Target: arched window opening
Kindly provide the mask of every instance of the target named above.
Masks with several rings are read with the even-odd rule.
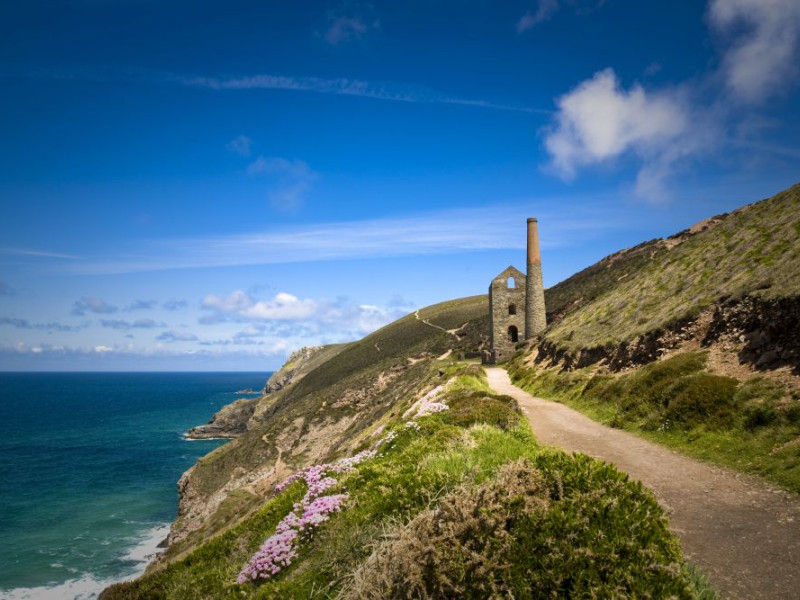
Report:
[[[518,331],[517,327],[512,325],[508,329],[508,337],[509,341],[513,343],[517,343],[518,341]]]
[[[516,285],[514,277],[509,277],[507,280],[507,287],[510,289],[512,289],[516,287]]]
[[[509,304],[508,309],[508,314],[511,315],[516,315],[517,313],[516,305],[514,304]]]

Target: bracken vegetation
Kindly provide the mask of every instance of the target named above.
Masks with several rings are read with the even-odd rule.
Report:
[[[709,598],[715,596],[699,576],[683,563],[679,544],[668,530],[663,513],[651,494],[612,467],[581,455],[571,456],[538,447],[512,399],[488,393],[485,380],[477,367],[453,364],[441,378],[451,380],[437,398],[448,410],[410,420],[401,416],[418,397],[406,397],[375,439],[363,442],[377,448],[379,453],[345,474],[325,493],[349,495],[340,512],[329,514],[297,548],[291,564],[264,582],[236,584],[237,575],[307,491],[305,481],[299,478],[245,520],[178,560],[133,582],[118,584],[105,591],[103,598],[340,598],[565,597],[642,597]]]

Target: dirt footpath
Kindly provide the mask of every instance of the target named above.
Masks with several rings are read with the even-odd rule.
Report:
[[[581,452],[614,464],[652,490],[669,515],[672,529],[681,539],[686,557],[703,570],[724,598],[755,598],[800,599],[800,498],[752,477],[697,461],[624,432],[600,424],[565,405],[533,397],[511,383],[505,369],[487,368],[489,382],[494,391],[514,397],[519,402],[540,442],[568,450]]]

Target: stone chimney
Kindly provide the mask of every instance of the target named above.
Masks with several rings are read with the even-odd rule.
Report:
[[[525,340],[542,333],[546,327],[546,315],[541,260],[538,231],[538,223],[536,218],[527,218],[527,265],[525,331]]]

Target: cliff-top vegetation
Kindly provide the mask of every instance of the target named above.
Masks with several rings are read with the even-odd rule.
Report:
[[[304,527],[289,558],[263,577],[237,579],[251,558],[310,489],[307,478],[296,479],[236,526],[210,540],[184,558],[134,581],[109,587],[102,598],[338,598],[635,597],[713,598],[711,590],[683,561],[679,544],[669,531],[663,513],[651,494],[609,465],[580,455],[572,456],[539,447],[512,399],[488,393],[480,368],[452,364],[437,379],[439,384],[421,399],[415,395],[399,400],[395,415],[363,441],[360,451],[372,449],[375,454],[349,470],[331,473],[323,493],[341,503],[316,525]]]

